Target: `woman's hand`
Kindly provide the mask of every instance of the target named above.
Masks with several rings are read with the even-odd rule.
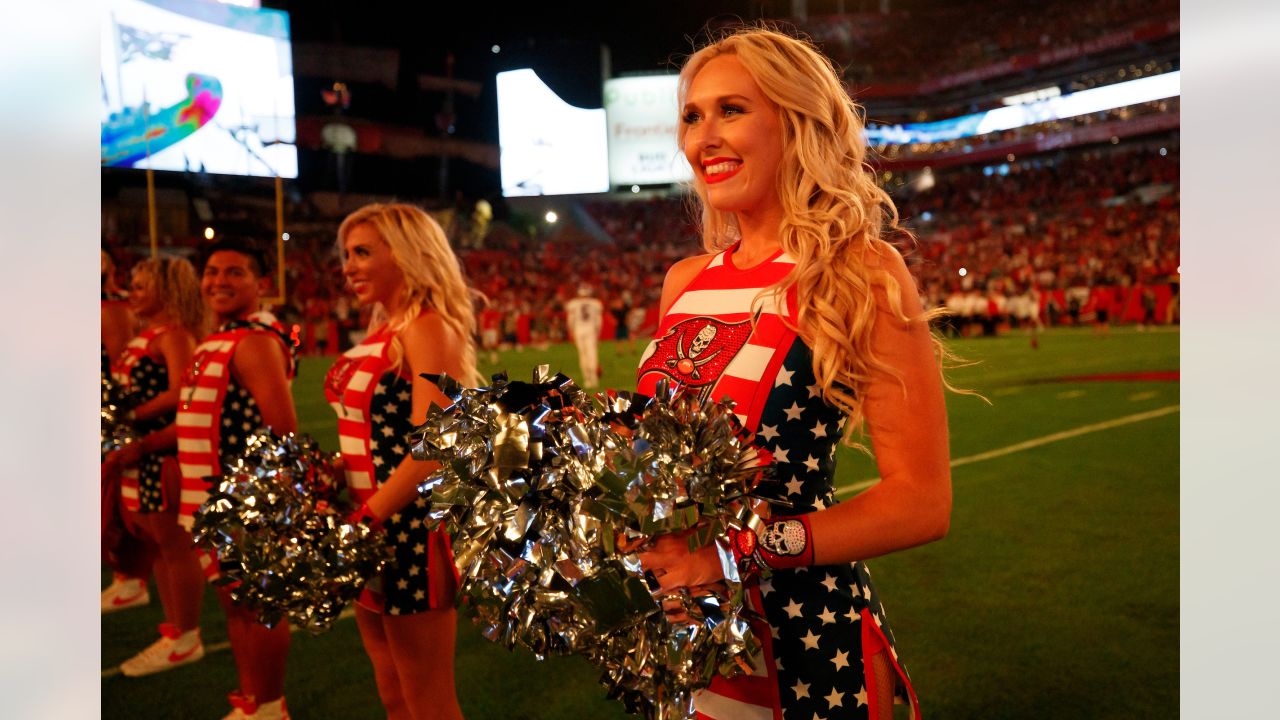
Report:
[[[642,566],[653,575],[661,588],[653,594],[659,596],[686,591],[692,595],[723,588],[724,574],[717,546],[712,543],[693,552],[689,551],[688,540],[690,532],[658,536],[650,549],[639,554]],[[690,621],[679,601],[673,598],[662,600],[663,609],[671,621],[684,622]]]
[[[145,454],[141,441],[134,440],[109,453],[103,465],[110,465],[122,469],[136,467]]]

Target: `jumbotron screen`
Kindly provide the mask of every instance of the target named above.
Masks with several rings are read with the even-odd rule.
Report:
[[[604,98],[608,127],[610,182],[615,185],[684,183],[692,178],[692,170],[678,147],[677,136],[679,113],[677,106],[677,75],[650,75],[609,79],[604,86]]]
[[[498,73],[496,79],[498,107],[501,185],[505,197],[607,192],[609,187],[605,110],[574,107],[559,97],[533,70],[527,68]]]
[[[202,0],[106,0],[102,6],[100,93],[102,106],[101,162],[104,166],[290,178],[298,174],[292,58],[288,13]]]

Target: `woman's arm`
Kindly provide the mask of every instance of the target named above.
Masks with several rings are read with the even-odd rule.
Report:
[[[871,336],[871,349],[901,376],[896,378],[884,371],[874,372],[865,393],[863,409],[882,481],[851,499],[809,516],[815,564],[833,564],[865,559],[940,539],[948,532],[952,498],[948,432],[941,373],[927,323],[921,320],[903,324],[888,309],[886,292],[880,288],[875,289],[878,312]],[[881,255],[885,268],[897,282],[903,311],[908,317],[919,318],[923,310],[913,280],[899,254],[891,250]]]
[[[192,362],[195,340],[187,332],[167,332],[154,339],[155,347],[165,363],[169,379],[169,388],[134,409],[131,414],[137,420],[146,420],[176,409],[180,388],[180,379]],[[176,428],[171,423],[111,452],[104,462],[109,464],[130,467],[137,465],[143,457],[176,447]]]
[[[445,408],[452,402],[436,385],[419,375],[445,373],[456,378],[466,377],[462,364],[462,342],[437,313],[426,311],[399,334],[404,354],[404,364],[412,380],[412,422],[416,425],[425,422],[431,402]],[[417,461],[407,455],[366,504],[370,513],[379,520],[385,519],[396,513],[418,497],[417,487],[439,467],[438,463]]]
[[[177,406],[180,389],[180,380],[192,361],[196,344],[194,338],[186,331],[172,331],[163,333],[154,340],[154,348],[163,360],[167,370],[169,381],[169,388],[133,409],[133,417],[139,420],[145,420],[174,411]]]
[[[134,334],[134,318],[126,303],[119,301],[111,301],[101,303],[101,328],[102,342],[109,359],[113,362],[118,358]]]
[[[849,501],[807,515],[809,556],[813,564],[835,564],[861,560],[920,545],[943,537],[948,531],[951,506],[951,488],[948,433],[940,370],[926,322],[901,323],[888,309],[886,291],[876,289],[877,315],[870,342],[875,354],[901,375],[899,379],[884,371],[875,372],[865,394],[863,408],[882,481]],[[709,547],[690,554],[684,536],[661,537],[641,558],[645,567],[653,570],[662,589],[706,585],[722,577],[716,549]],[[914,284],[899,253],[885,252],[884,267],[897,282],[903,313],[917,319],[923,311]]]

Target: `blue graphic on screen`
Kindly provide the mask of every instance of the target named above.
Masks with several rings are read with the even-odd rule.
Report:
[[[287,13],[199,0],[107,0],[102,23],[102,126],[101,163],[106,166],[292,178],[298,176],[291,48]]]
[[[942,142],[1007,130],[1176,96],[1180,95],[1180,71],[1175,71],[1061,96],[933,122],[886,126],[868,126],[865,131],[869,144],[906,144]]]

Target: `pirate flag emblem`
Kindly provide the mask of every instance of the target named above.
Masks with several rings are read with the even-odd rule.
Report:
[[[639,372],[640,379],[651,372],[656,372],[686,386],[708,390],[747,341],[752,331],[750,322],[728,323],[710,317],[691,317],[676,323],[665,335],[656,339],[641,362]]]

